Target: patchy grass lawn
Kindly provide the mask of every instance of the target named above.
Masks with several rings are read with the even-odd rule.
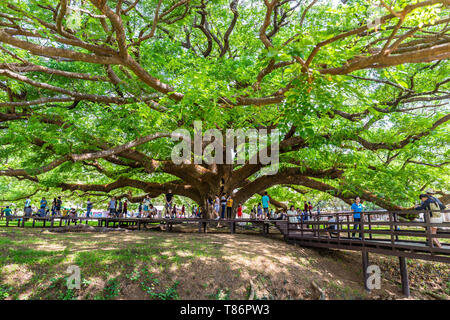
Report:
[[[0,228],[0,299],[191,299],[247,299],[251,296],[256,299],[318,299],[321,295],[317,287],[323,291],[327,299],[402,299],[397,257],[383,257],[371,253],[369,262],[379,265],[382,271],[382,289],[366,293],[363,287],[360,255],[355,252],[307,249],[286,244],[276,235],[264,238],[258,235],[217,233],[206,234],[146,231],[95,233],[69,233],[59,234],[40,229]],[[450,266],[442,264],[408,260],[412,299],[450,299]],[[66,285],[67,268],[72,265],[80,266],[81,273],[81,289],[68,290]]]

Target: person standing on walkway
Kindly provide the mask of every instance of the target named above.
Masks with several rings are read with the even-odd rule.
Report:
[[[296,213],[295,208],[292,204],[287,212],[287,214],[289,221],[289,223],[296,223],[297,225],[298,221],[297,216],[297,211]]]
[[[116,207],[117,203],[116,202],[116,198],[114,197],[112,197],[108,204],[109,214],[110,217],[113,217],[115,215],[116,211]]]
[[[237,216],[239,219],[242,218],[242,206],[243,205],[239,204],[237,210]]]
[[[439,205],[435,199],[427,194],[422,194],[421,193],[420,198],[422,202],[421,205],[415,207],[415,210],[425,210],[430,211],[430,223],[442,223],[443,219],[442,215],[440,211],[441,209]],[[433,243],[439,248],[443,247],[437,238],[432,238]],[[437,232],[437,227],[430,227],[431,233],[434,236]]]
[[[117,205],[117,209],[116,216],[118,217],[122,217],[123,204],[121,199],[120,198]]]
[[[90,200],[90,198],[87,199],[86,208],[86,217],[89,218],[92,212],[93,204]]]
[[[226,203],[227,207],[227,219],[231,219],[232,218],[232,214],[233,200],[231,196],[231,194],[228,198]]]
[[[24,213],[25,217],[31,217],[32,215],[32,210],[31,206],[29,206],[25,208],[25,212]]]
[[[221,198],[221,203],[220,201],[221,206],[221,210],[220,215],[221,219],[224,219],[225,217],[227,201],[226,194],[223,194]]]
[[[31,206],[31,200],[28,196],[25,202],[24,209],[24,213],[25,211],[25,209]]]
[[[206,201],[207,207],[207,217],[209,218],[213,218],[215,217],[214,200],[213,201],[212,197],[208,196],[207,199],[207,203]]]
[[[127,199],[125,199],[123,205],[123,217],[125,217],[126,218],[128,214],[128,203]]]
[[[177,218],[177,208],[175,203],[172,207],[171,215],[170,218],[173,219]]]
[[[165,202],[166,200],[165,207],[165,216],[170,215],[172,210],[173,196],[172,191],[173,190],[169,189],[167,194],[165,196]]]
[[[441,210],[445,210],[446,208],[446,207],[438,198],[433,196],[435,193],[435,191],[431,189],[427,189],[426,193],[430,198],[436,202]],[[447,213],[443,213],[443,222],[450,222],[450,212],[445,212]],[[445,229],[450,229],[450,228],[442,228]]]
[[[336,216],[328,216],[328,221],[327,219],[328,225],[326,229],[327,230],[327,234],[326,232],[328,238],[331,239],[331,235],[333,234],[334,235],[338,233],[336,233],[337,227],[337,225],[333,223],[337,223]]]
[[[138,209],[138,213],[137,215],[139,218],[142,214],[143,210],[143,204],[142,201],[139,205]]]
[[[215,198],[214,205],[214,209],[216,213],[217,216],[220,217],[220,199],[218,195],[216,195]]]
[[[151,203],[151,199],[150,199],[149,195],[146,195],[143,201],[143,213],[142,211],[141,216],[147,217],[148,216],[149,208]]]
[[[269,217],[269,205],[270,199],[267,192],[265,192],[264,195],[261,200],[262,206],[264,212],[264,216],[263,219],[268,219]]]
[[[40,210],[39,210],[41,218],[42,216],[43,218],[46,214],[47,201],[44,196],[40,202]]]
[[[263,213],[261,203],[258,203],[257,210],[257,219],[259,220],[263,219],[262,218]]]
[[[59,216],[61,216],[61,211],[62,203],[61,196],[58,196],[57,200],[56,201],[56,214]]]
[[[2,218],[4,214],[5,217],[11,216],[12,214],[12,210],[8,207],[10,206],[6,206],[5,210],[4,208],[2,212]]]
[[[52,216],[55,216],[56,214],[56,198],[54,198],[52,202],[51,210]]]
[[[250,212],[250,218],[251,220],[255,220],[256,218],[255,206],[254,208],[253,206]]]
[[[353,212],[353,216],[354,224],[353,230],[357,230],[358,228],[360,231],[360,226],[359,222],[361,221],[361,213],[363,209],[363,205],[362,204],[359,196],[358,195],[355,199],[355,203],[352,204],[351,208]],[[352,233],[352,238],[355,238],[355,232]],[[359,233],[359,239],[361,239],[361,233]]]

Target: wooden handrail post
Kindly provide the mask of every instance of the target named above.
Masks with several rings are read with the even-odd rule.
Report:
[[[392,212],[389,212],[389,223],[391,239],[391,244],[394,245],[395,241],[394,241],[393,224],[393,217]]]
[[[367,269],[369,265],[369,256],[368,252],[364,249],[362,251],[362,264],[363,272],[364,286],[366,291],[370,291],[370,290],[367,283],[368,276],[367,271]]]
[[[312,221],[317,223],[314,223],[313,225],[314,235],[315,237],[319,237],[318,227],[319,227],[318,221],[318,217],[311,214]]]
[[[399,239],[397,232],[399,229],[397,224],[398,220],[397,213],[395,213],[393,214],[394,220],[394,226],[395,238],[397,242]]]
[[[304,216],[302,215],[300,215],[300,219],[301,231],[301,237],[303,237],[304,233]]]
[[[339,215],[339,213],[336,213],[336,227],[338,234],[338,242],[340,242],[340,237],[341,225]]]
[[[346,216],[347,223],[348,237],[350,240],[350,221],[348,213]]]
[[[363,212],[361,212],[360,215],[360,219],[359,223],[360,227],[360,233],[361,239],[363,243],[363,246],[365,241],[364,226],[364,221],[365,217]]]
[[[290,219],[288,218],[290,218],[287,214],[287,222],[286,235],[288,238],[290,231]]]
[[[401,278],[402,288],[403,294],[407,297],[411,296],[410,295],[409,281],[408,276],[406,258],[404,257],[399,257],[400,268]]]
[[[369,212],[368,217],[368,224],[370,233],[369,234],[369,239],[372,240],[372,234],[371,229],[372,231],[371,222],[371,215]]]
[[[426,226],[426,231],[427,243],[430,249],[433,247],[433,240],[431,236],[430,216],[430,210],[429,212],[428,210],[424,212],[424,218]]]

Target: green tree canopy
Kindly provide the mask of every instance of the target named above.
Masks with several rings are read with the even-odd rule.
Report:
[[[78,190],[87,195],[123,194],[132,201],[140,201],[146,193],[155,198],[171,189],[177,195],[188,197],[204,207],[207,197],[223,192],[232,193],[236,203],[242,203],[267,189],[272,191],[274,204],[280,207],[288,194],[312,191],[325,193],[348,202],[356,195],[383,208],[398,209],[410,206],[421,190],[432,188],[445,192],[448,188],[449,130],[450,19],[449,0],[398,1],[242,0],[59,0],[7,0],[0,2],[0,193],[3,199],[19,198],[41,190]],[[280,169],[276,175],[264,175],[264,164],[174,164],[170,157],[175,142],[169,138],[173,130],[183,128],[192,132],[195,120],[201,120],[204,129],[277,128],[280,132]]]

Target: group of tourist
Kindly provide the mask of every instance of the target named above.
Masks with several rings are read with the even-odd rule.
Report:
[[[295,208],[292,204],[287,211],[278,213],[271,210],[269,215],[268,213],[266,216],[258,206],[258,216],[262,215],[263,219],[273,219],[280,220],[286,218],[288,218],[290,222],[294,223],[304,221],[310,220],[313,215],[313,207],[310,201],[305,201],[304,203],[303,210],[299,207]],[[321,208],[317,207],[317,213],[315,214],[320,214],[320,209]]]
[[[320,216],[320,209],[318,205],[314,214],[313,207],[310,201],[304,201],[303,208],[293,206],[292,204],[287,211],[275,211],[269,208],[270,198],[267,192],[265,192],[258,204],[250,209],[250,220],[283,220],[288,219],[290,223],[297,223],[306,222],[305,227],[309,227],[307,222],[317,216]],[[150,196],[146,195],[143,200],[139,205],[139,211],[135,214],[131,214],[132,217],[144,218],[190,218],[195,217],[199,218],[204,217],[204,214],[198,206],[192,206],[192,212],[190,216],[187,214],[185,204],[178,207],[174,202],[174,197],[171,189],[164,196],[165,203],[164,208],[164,212],[158,211],[152,203]],[[62,216],[77,217],[77,212],[74,208],[62,210],[62,201],[60,195],[49,204],[44,196],[39,202],[39,209],[33,214],[31,203],[29,196],[25,201],[24,208],[24,217],[39,216]],[[216,220],[234,218],[233,211],[233,199],[231,195],[223,194],[221,196],[216,195],[214,200],[207,198],[208,210],[212,210],[212,216],[216,216]],[[446,208],[430,191],[428,193],[419,195],[422,203],[414,208],[417,210],[430,211],[430,223],[440,223],[444,221],[444,216],[438,211]],[[109,217],[128,217],[128,200],[117,199],[113,197],[107,202],[108,214]],[[361,215],[364,209],[360,197],[356,197],[354,203],[350,206],[353,213],[353,230],[352,237],[355,238],[356,233],[360,227]],[[86,206],[86,218],[92,215],[93,204],[90,199],[87,199]],[[12,215],[12,210],[8,205],[2,210],[0,210],[1,217]],[[243,208],[240,202],[236,208],[236,213],[235,217],[239,219],[243,217]],[[337,229],[337,224],[332,224],[327,227],[328,236]],[[328,223],[336,222],[335,217],[331,215],[326,218]],[[432,238],[437,247],[442,247],[437,238]],[[437,228],[431,226],[431,233],[436,234]],[[361,239],[361,234],[359,233],[359,239]],[[450,221],[449,217],[446,218]]]
[[[186,217],[186,212],[184,204],[179,209],[174,203],[174,199],[173,195],[172,190],[169,189],[167,193],[165,194],[164,199],[165,203],[164,208],[164,217],[178,218],[182,217]],[[149,195],[146,195],[143,200],[139,205],[138,212],[136,216],[140,218],[161,218],[163,215],[163,213],[157,210],[157,209],[153,204]]]
[[[128,213],[128,200],[126,199],[123,201],[120,199],[117,201],[116,197],[112,197],[110,201],[109,201],[107,205],[108,211],[108,215],[111,217],[126,217]],[[88,198],[87,207],[87,215],[85,216],[89,217],[92,211],[92,204]]]
[[[231,195],[226,195],[228,194],[224,193],[220,197],[216,194],[214,201],[210,198],[208,198],[208,207],[214,209],[214,216],[216,216],[216,219],[230,219],[234,216],[232,210],[234,201]],[[242,217],[242,205],[238,203],[237,212],[237,217]]]
[[[33,213],[33,210],[31,204],[31,200],[28,196],[26,200],[25,199],[24,210],[24,216],[26,217],[30,217],[34,215],[43,217],[51,214],[53,216],[60,216],[62,212],[61,213],[62,203],[61,196],[57,196],[59,197],[53,199],[53,200],[50,206],[48,202],[44,196],[39,202],[39,204],[37,212]]]

